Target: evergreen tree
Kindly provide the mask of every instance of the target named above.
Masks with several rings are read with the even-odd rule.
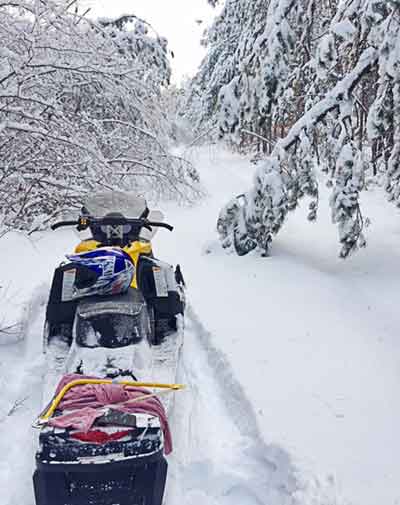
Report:
[[[373,158],[374,170],[383,161],[387,171],[387,189],[392,200],[398,205],[400,195],[399,154],[400,150],[398,69],[400,54],[398,50],[400,4],[396,1],[360,0],[346,0],[342,2],[271,0],[264,3],[226,0],[222,13],[227,13],[229,5],[233,3],[248,10],[243,26],[237,46],[235,73],[230,82],[221,86],[216,114],[221,136],[243,146],[243,139],[250,135],[263,142],[263,150],[269,156],[258,168],[253,188],[246,192],[240,206],[231,201],[222,211],[217,222],[223,245],[234,248],[241,254],[258,246],[266,253],[274,233],[278,233],[290,210],[294,210],[303,196],[311,197],[309,219],[316,219],[318,204],[318,186],[314,171],[319,166],[332,178],[331,219],[339,226],[340,256],[346,257],[357,248],[365,245],[359,195],[365,184],[366,160]]]

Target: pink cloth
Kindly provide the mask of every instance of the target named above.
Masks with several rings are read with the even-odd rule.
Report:
[[[103,414],[102,408],[109,405],[113,408],[122,412],[133,413],[143,413],[158,417],[163,431],[165,444],[165,453],[169,454],[172,450],[172,439],[165,411],[163,406],[158,398],[154,396],[137,402],[131,402],[136,398],[152,393],[148,390],[143,388],[113,384],[87,384],[75,386],[67,392],[57,408],[62,411],[66,410],[71,412],[54,417],[49,420],[49,425],[60,428],[73,428],[88,432],[93,425],[96,419]],[[96,377],[85,376],[77,374],[70,374],[64,376],[59,383],[56,390],[56,396],[65,385],[75,380],[84,379],[96,379]]]

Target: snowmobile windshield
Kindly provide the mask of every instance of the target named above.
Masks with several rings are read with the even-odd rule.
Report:
[[[138,318],[132,315],[120,314],[110,314],[104,313],[85,318],[78,316],[76,331],[76,336],[77,344],[83,347],[96,348],[94,347],[117,348],[127,346],[141,341],[141,336]]]
[[[119,213],[128,218],[148,218],[149,210],[145,199],[137,196],[132,193],[121,191],[109,191],[107,192],[99,192],[87,198],[83,203],[83,211],[89,215],[97,217],[101,217],[111,213]]]

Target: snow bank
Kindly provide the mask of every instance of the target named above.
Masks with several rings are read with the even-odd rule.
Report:
[[[40,296],[43,303],[45,302],[54,269],[59,262],[63,260],[63,254],[70,249],[73,232],[64,230],[60,232],[28,235],[21,232],[11,232],[0,238],[0,331],[0,345],[7,344],[23,339],[27,321],[29,320],[32,300]]]

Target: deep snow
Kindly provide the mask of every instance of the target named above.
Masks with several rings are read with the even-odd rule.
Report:
[[[400,373],[400,356],[398,294],[400,283],[400,221],[398,211],[386,201],[381,189],[376,188],[364,194],[362,201],[365,213],[372,220],[367,232],[368,247],[345,261],[338,258],[337,229],[331,224],[328,203],[329,194],[321,183],[321,197],[318,223],[309,223],[306,219],[306,206],[290,216],[280,236],[274,241],[270,258],[262,258],[253,253],[243,258],[224,253],[216,242],[214,228],[219,209],[230,197],[244,191],[251,180],[255,168],[245,160],[212,149],[191,155],[201,171],[202,179],[210,194],[200,207],[185,210],[165,209],[165,213],[176,226],[174,235],[157,235],[156,243],[167,261],[177,258],[183,263],[189,286],[191,304],[202,323],[212,336],[214,345],[225,354],[254,409],[264,439],[284,447],[292,456],[297,467],[333,480],[337,494],[357,505],[400,504],[400,444],[398,433],[400,422],[400,403],[398,397]]]
[[[363,204],[372,221],[368,231],[369,247],[346,261],[337,259],[336,228],[330,224],[326,190],[322,191],[320,215],[317,224],[307,223],[303,209],[291,215],[281,235],[274,242],[270,259],[251,254],[241,259],[222,251],[216,239],[215,224],[219,209],[230,197],[247,189],[255,168],[247,160],[212,147],[188,153],[200,171],[208,196],[197,206],[180,208],[169,203],[162,206],[167,221],[176,226],[172,235],[162,229],[154,239],[155,252],[165,261],[180,262],[187,281],[190,306],[180,373],[189,390],[176,397],[173,421],[177,449],[171,459],[167,504],[279,505],[292,503],[322,505],[349,503],[356,505],[398,505],[400,501],[400,443],[396,432],[400,421],[398,389],[400,374],[400,345],[397,337],[400,320],[396,297],[400,278],[400,223],[397,213],[377,188],[365,194]],[[65,230],[29,238],[11,233],[0,241],[0,284],[8,296],[1,299],[0,322],[25,321],[20,342],[0,334],[1,342],[12,342],[0,347],[0,381],[3,395],[0,404],[0,485],[5,505],[32,505],[31,476],[35,440],[30,424],[40,407],[42,378],[41,335],[46,294],[54,266],[78,239],[74,231]]]

